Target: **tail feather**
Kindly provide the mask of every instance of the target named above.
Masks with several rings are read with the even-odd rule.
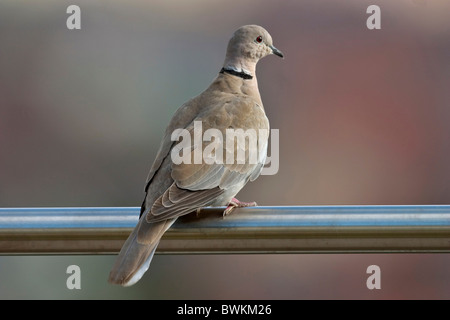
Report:
[[[148,269],[161,237],[173,222],[163,221],[159,223],[152,224],[146,223],[145,218],[141,220],[125,242],[122,248],[110,273],[108,281],[113,284],[116,284],[124,286],[131,286],[141,279],[143,275]],[[144,231],[152,241],[144,241],[137,235],[143,231],[139,229],[148,229]]]

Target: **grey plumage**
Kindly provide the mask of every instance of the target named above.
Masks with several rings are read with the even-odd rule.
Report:
[[[111,283],[129,286],[138,281],[147,270],[157,246],[162,236],[178,217],[192,212],[201,207],[227,205],[248,181],[253,181],[258,177],[263,167],[267,150],[267,140],[263,142],[263,157],[260,157],[257,163],[250,163],[249,154],[257,150],[245,150],[245,163],[241,164],[237,163],[237,153],[234,152],[234,162],[230,164],[224,163],[174,164],[171,158],[171,151],[176,143],[170,139],[173,131],[180,128],[187,129],[193,137],[194,121],[201,121],[203,133],[208,129],[217,129],[226,137],[226,128],[252,129],[256,130],[260,129],[269,130],[269,122],[265,114],[258,88],[255,70],[258,60],[272,53],[282,56],[281,52],[273,46],[272,39],[268,32],[260,26],[248,25],[240,28],[235,32],[228,45],[225,61],[223,67],[236,73],[246,73],[246,79],[227,72],[220,73],[206,90],[181,106],[175,113],[166,130],[158,152],[147,179],[145,190],[146,194],[144,201],[139,222],[123,246],[108,278]],[[223,156],[232,151],[223,144]],[[190,154],[193,160],[193,149]],[[204,142],[202,148],[208,144]]]

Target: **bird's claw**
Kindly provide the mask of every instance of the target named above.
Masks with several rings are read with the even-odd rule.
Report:
[[[228,216],[235,208],[248,207],[257,206],[257,203],[255,202],[242,202],[235,198],[233,198],[229,203],[226,209],[224,210],[223,215],[224,216]]]

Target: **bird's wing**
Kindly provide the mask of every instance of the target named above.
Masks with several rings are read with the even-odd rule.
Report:
[[[146,216],[147,222],[155,222],[177,217],[191,212],[200,207],[211,205],[214,200],[228,189],[239,185],[243,187],[250,178],[255,179],[264,164],[267,145],[267,135],[264,141],[254,143],[233,139],[227,143],[230,133],[227,129],[233,129],[236,134],[239,130],[250,135],[254,132],[257,140],[260,129],[268,131],[269,125],[263,109],[251,99],[237,98],[212,106],[199,114],[186,128],[191,138],[191,146],[182,151],[187,153],[183,159],[189,159],[190,163],[171,163],[171,176],[174,182],[153,204]],[[214,129],[214,133],[220,133],[223,139],[213,151],[211,147],[219,135],[213,135],[212,141],[203,141],[203,135],[199,144],[195,136],[195,130],[201,122],[202,134],[209,129]],[[203,152],[199,163],[194,162],[196,154],[199,150]],[[207,163],[204,158],[210,158]]]
[[[174,130],[178,128],[186,128],[193,120],[197,115],[201,106],[198,102],[199,97],[195,97],[182,105],[175,113],[166,129],[158,151],[147,178],[145,186],[145,191],[146,193],[152,180],[154,176],[161,166],[164,160],[168,155],[174,143],[175,142],[171,140],[171,136]]]

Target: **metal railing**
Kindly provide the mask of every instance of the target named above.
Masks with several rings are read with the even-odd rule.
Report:
[[[223,208],[204,208],[197,214],[193,213],[180,218],[164,235],[156,252],[172,254],[209,253],[349,253],[414,252],[450,252],[450,205],[413,205],[411,206],[312,206],[256,207],[236,209],[230,216],[222,217]],[[104,207],[92,208],[0,208],[0,254],[113,254],[118,252],[126,238],[138,221],[139,208],[135,207],[112,208]]]

